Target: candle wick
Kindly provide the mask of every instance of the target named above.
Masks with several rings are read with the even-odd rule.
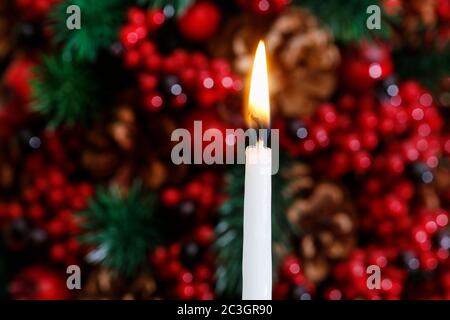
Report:
[[[250,114],[250,117],[251,119],[256,125],[257,130],[262,129],[264,129],[264,126],[261,120],[257,117],[252,114]]]
[[[269,127],[265,126],[261,120],[256,116],[250,113],[250,118],[253,123],[256,124],[257,136],[257,142],[261,143],[264,147],[269,147],[270,129],[270,125]]]

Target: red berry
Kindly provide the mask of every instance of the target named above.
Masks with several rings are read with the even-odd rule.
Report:
[[[144,63],[146,67],[147,70],[151,72],[155,72],[159,71],[162,67],[163,63],[163,59],[159,56],[161,55],[155,53],[147,56],[144,59]]]
[[[150,10],[147,15],[147,25],[150,31],[152,31],[156,30],[164,24],[165,20],[165,16],[163,11],[158,9],[156,10]]]
[[[151,93],[147,95],[146,94],[144,101],[144,106],[150,111],[157,111],[161,109],[163,107],[164,101],[160,94]]]
[[[297,257],[293,256],[287,256],[284,260],[281,267],[281,271],[282,275],[286,277],[288,279],[293,279],[296,275],[300,273],[301,269],[300,267],[300,263]]]
[[[57,238],[61,237],[65,234],[66,230],[65,225],[60,219],[52,219],[47,225],[47,231],[50,237],[55,238]]]
[[[156,89],[158,82],[158,80],[156,76],[152,74],[146,73],[141,73],[138,77],[139,85],[140,89],[144,92],[154,91]]]
[[[210,281],[213,275],[212,271],[207,267],[204,265],[198,265],[195,269],[194,273],[195,277],[198,281]]]
[[[23,207],[18,203],[11,203],[9,206],[8,210],[9,216],[10,218],[15,219],[19,218],[23,216]]]
[[[167,257],[167,252],[165,248],[163,247],[156,247],[152,254],[150,258],[153,264],[157,265],[161,265],[162,264],[166,261]]]
[[[40,205],[36,205],[38,204],[30,206],[29,211],[29,215],[31,219],[36,220],[40,220],[44,217],[45,213],[44,208]]]
[[[353,165],[356,172],[361,173],[365,172],[370,168],[371,164],[371,158],[369,154],[367,152],[363,151],[359,151],[353,155]]]
[[[64,245],[60,243],[56,243],[58,244],[53,244],[50,250],[50,255],[52,260],[56,262],[63,262],[66,256],[66,249]]]
[[[32,70],[35,64],[30,60],[25,58],[21,58],[15,60],[10,63],[3,76],[3,82],[7,87],[11,88],[16,95],[23,101],[29,101],[31,94],[30,80],[34,79]]]
[[[336,128],[338,119],[336,110],[334,106],[330,104],[326,104],[321,106],[318,110],[318,116],[322,124],[323,123],[328,129],[332,129]]]
[[[80,242],[75,239],[76,238],[72,238],[68,240],[66,244],[67,250],[71,252],[72,253],[74,253],[78,252],[81,247],[81,246]]]
[[[145,23],[146,19],[146,17],[144,11],[137,7],[133,7],[129,9],[127,13],[127,17],[129,22],[134,25],[141,25]]]
[[[139,65],[141,61],[141,59],[139,51],[135,50],[127,50],[124,55],[125,66],[129,68],[137,68]]]
[[[214,230],[212,226],[210,225],[201,225],[196,229],[195,234],[195,240],[198,244],[203,246],[207,246],[211,244],[214,238]]]
[[[372,150],[376,148],[378,144],[379,141],[378,136],[375,131],[371,131],[367,130],[368,131],[363,131],[363,132],[360,138],[361,140],[362,147],[368,150]]]
[[[126,26],[121,29],[120,34],[120,40],[122,44],[125,48],[131,48],[135,46],[138,42],[140,38],[140,36],[134,26]]]
[[[65,201],[65,197],[64,192],[60,189],[53,189],[49,191],[48,198],[49,204],[54,207],[59,207],[63,205]]]
[[[167,268],[168,276],[172,278],[176,277],[180,272],[183,268],[180,262],[175,260],[173,261],[171,261],[167,266]]]
[[[194,286],[190,284],[182,283],[181,285],[180,283],[176,289],[177,297],[181,299],[191,299],[194,297],[195,289],[194,291]]]
[[[179,243],[175,243],[171,245],[170,244],[169,250],[168,252],[170,257],[173,259],[178,259],[179,256],[181,251],[181,245]]]
[[[201,197],[203,189],[203,187],[201,183],[197,181],[192,181],[185,187],[185,191],[184,191],[187,198],[195,200],[197,200]]]
[[[181,199],[181,195],[179,190],[173,187],[170,187],[165,189],[162,193],[161,198],[163,204],[168,207],[173,207],[177,205],[180,201]]]
[[[188,8],[179,19],[178,23],[181,34],[186,38],[193,41],[204,41],[209,39],[215,34],[221,19],[221,14],[217,7],[212,2],[206,1],[195,3]]]
[[[55,169],[49,171],[48,176],[49,182],[52,187],[58,187],[56,188],[63,187],[66,183],[66,178],[62,172],[57,169]]]
[[[78,190],[81,195],[87,198],[92,196],[93,195],[95,191],[93,187],[90,183],[84,182],[82,183],[80,183],[78,187]]]

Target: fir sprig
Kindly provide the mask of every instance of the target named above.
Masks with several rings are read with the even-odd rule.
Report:
[[[54,39],[58,43],[63,44],[63,53],[67,56],[71,56],[74,60],[85,61],[93,61],[97,58],[99,50],[109,48],[117,39],[120,26],[124,23],[126,16],[126,9],[137,2],[133,0],[64,0],[53,10],[50,16],[54,25],[55,35]],[[75,5],[79,6],[81,13],[81,28],[72,30],[67,28],[66,23],[68,16],[66,12],[68,6]]]
[[[94,198],[90,202],[87,210],[79,213],[85,220],[83,227],[85,232],[81,240],[96,247],[88,256],[88,261],[95,263],[101,263],[105,266],[125,276],[130,276],[143,266],[149,249],[158,243],[160,236],[154,215],[155,199],[154,195],[146,193],[143,189],[141,183],[135,182],[126,195],[122,195],[118,187],[113,187],[108,190],[98,190]]]
[[[72,125],[78,122],[82,123],[90,120],[98,109],[100,104],[101,89],[95,73],[90,65],[73,62],[62,56],[47,56],[42,59],[42,63],[35,71],[37,79],[32,82],[33,92],[33,108],[44,115],[49,119],[48,123],[50,127],[55,127],[63,124]]]
[[[292,3],[308,9],[314,14],[325,24],[329,26],[336,40],[340,42],[347,43],[374,37],[386,38],[390,33],[390,25],[382,20],[381,29],[369,30],[366,26],[366,21],[369,16],[366,12],[370,5],[378,4],[382,8],[381,4],[377,1],[369,0],[294,0]],[[381,17],[384,18],[384,13]]]
[[[244,186],[245,182],[244,175],[244,166],[234,166],[228,173],[228,182],[226,190],[229,197],[225,202],[220,209],[220,220],[216,228],[217,239],[215,245],[217,256],[216,291],[220,296],[236,298],[240,296],[242,285],[242,255],[243,233],[243,210]],[[291,236],[297,233],[297,229],[286,220],[286,211],[291,200],[283,195],[282,191],[282,187],[287,182],[278,174],[273,176],[272,183],[272,237],[274,245],[273,255],[274,261],[274,269],[276,268],[280,257],[280,247],[284,249],[283,251],[289,250]]]

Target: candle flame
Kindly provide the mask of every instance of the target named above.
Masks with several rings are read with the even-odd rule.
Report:
[[[269,92],[268,77],[266,56],[266,52],[264,43],[261,39],[258,44],[252,70],[249,94],[248,107],[248,123],[250,126],[261,125],[268,127],[270,123],[270,107]]]

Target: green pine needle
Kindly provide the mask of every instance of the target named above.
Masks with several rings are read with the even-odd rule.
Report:
[[[68,125],[72,125],[78,122],[88,122],[98,109],[100,96],[99,82],[90,65],[75,63],[66,60],[62,57],[52,57],[44,57],[42,63],[36,70],[37,79],[32,82],[33,92],[33,108],[37,111],[45,115],[49,120],[49,127],[56,127],[62,124]]]
[[[55,36],[56,43],[62,43],[64,47],[63,51],[66,56],[72,56],[74,60],[87,61],[93,61],[97,58],[99,50],[109,48],[117,39],[120,26],[124,23],[126,15],[126,9],[131,5],[135,4],[136,0],[64,0],[51,12],[51,18],[54,24]],[[81,28],[72,30],[68,29],[66,25],[66,21],[69,16],[66,12],[68,6],[75,5],[80,6],[81,16]]]
[[[223,297],[234,298],[239,298],[242,288],[242,255],[243,233],[243,200],[245,179],[244,178],[244,166],[234,166],[228,173],[228,180],[227,191],[229,198],[220,209],[220,220],[216,228],[217,239],[215,244],[218,264],[216,274],[217,281],[216,286],[216,292]],[[290,249],[290,242],[291,236],[297,233],[297,229],[286,220],[286,209],[288,208],[290,200],[285,197],[282,193],[282,186],[286,184],[283,178],[278,174],[273,176],[272,183],[272,237],[275,246],[281,246],[286,249]],[[276,268],[280,258],[277,254],[278,250],[273,250],[274,254],[274,268]]]
[[[155,198],[153,194],[147,194],[143,191],[141,183],[135,183],[131,188],[126,196],[122,195],[117,187],[106,191],[98,190],[94,199],[90,202],[87,210],[79,214],[86,219],[84,226],[85,233],[81,240],[96,247],[88,256],[88,260],[97,263],[101,263],[105,266],[114,270],[125,276],[132,276],[146,261],[148,250],[158,242],[159,234],[154,215]]]
[[[369,39],[375,36],[382,38],[386,38],[390,33],[390,26],[382,19],[381,30],[369,30],[366,26],[366,22],[369,15],[365,12],[370,5],[378,4],[382,10],[382,5],[378,1],[368,0],[294,0],[293,3],[300,6],[308,9],[320,19],[325,24],[329,26],[336,40],[339,42],[347,43],[361,40],[362,39]]]

